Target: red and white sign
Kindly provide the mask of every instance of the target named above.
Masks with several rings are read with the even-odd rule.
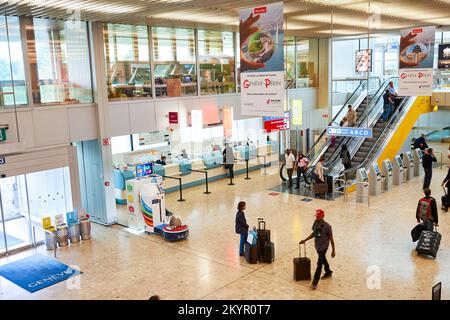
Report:
[[[169,112],[169,124],[178,124],[178,112]]]
[[[110,139],[108,138],[104,138],[103,141],[103,146],[109,146],[110,144]]]
[[[283,117],[265,117],[263,118],[264,122],[264,129],[268,132],[284,130],[286,130],[290,129],[290,114],[289,112],[285,112]]]
[[[284,81],[284,71],[274,71],[265,73],[261,72],[249,73],[241,73],[242,92],[241,95],[241,114],[245,115],[262,116],[282,116],[284,109],[284,100],[285,96]]]
[[[258,7],[254,9],[254,13],[255,15],[262,14],[267,12],[267,7]]]
[[[433,88],[433,69],[399,69],[399,82],[398,94],[401,96],[431,96]]]

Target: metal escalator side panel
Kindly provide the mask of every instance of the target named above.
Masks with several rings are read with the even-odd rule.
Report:
[[[403,107],[403,112],[401,116],[397,121],[394,128],[391,129],[382,146],[381,145],[376,156],[379,167],[384,159],[393,159],[405,142],[414,125],[421,114],[432,112],[431,99],[428,97],[421,96],[419,97],[410,97]]]

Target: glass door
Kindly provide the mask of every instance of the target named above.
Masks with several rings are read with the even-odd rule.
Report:
[[[9,177],[0,179],[1,211],[2,226],[3,228],[0,242],[1,252],[9,252],[24,247],[29,246],[31,243],[29,217],[29,212],[26,197],[21,196],[26,189],[24,175],[17,176]]]

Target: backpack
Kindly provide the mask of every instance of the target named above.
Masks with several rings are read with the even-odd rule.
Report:
[[[424,221],[432,220],[431,212],[431,208],[432,198],[427,198],[429,199],[423,198],[419,200],[419,217]]]

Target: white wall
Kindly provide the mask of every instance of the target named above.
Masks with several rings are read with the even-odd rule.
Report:
[[[92,105],[90,106],[62,106],[40,107],[17,109],[17,123],[16,122],[16,114],[13,109],[0,111],[0,124],[7,124],[9,128],[6,133],[7,137],[6,141],[0,142],[0,154],[8,154],[11,147],[20,145],[19,149],[14,151],[24,152],[32,150],[36,148],[56,146],[64,144],[68,144],[72,141],[89,140],[98,138],[98,124],[96,107]],[[17,124],[19,129],[17,131]]]

